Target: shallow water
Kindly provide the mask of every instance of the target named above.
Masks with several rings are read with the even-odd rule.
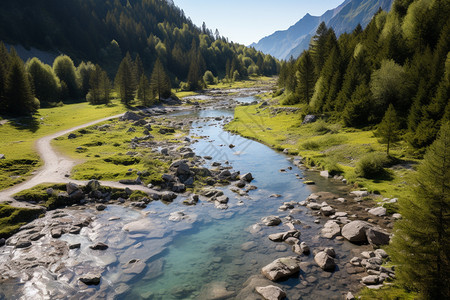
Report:
[[[266,237],[270,234],[289,230],[288,226],[264,227],[250,233],[249,228],[265,216],[274,215],[285,217],[291,213],[278,211],[278,207],[289,201],[302,202],[311,192],[326,191],[339,193],[341,187],[311,171],[307,176],[318,183],[314,186],[305,185],[301,179],[306,174],[292,163],[290,158],[259,143],[224,131],[222,125],[233,117],[233,109],[211,109],[205,110],[173,113],[170,117],[177,118],[196,117],[189,136],[196,141],[191,146],[198,156],[211,156],[213,160],[205,160],[205,167],[214,162],[219,162],[243,173],[251,172],[255,179],[251,182],[258,188],[241,197],[230,191],[228,186],[219,188],[230,198],[228,210],[218,210],[212,202],[200,201],[196,206],[188,207],[182,204],[184,198],[180,196],[172,203],[152,202],[143,211],[111,204],[104,212],[91,212],[97,215],[90,228],[84,228],[79,235],[65,234],[60,238],[72,244],[80,242],[81,248],[70,252],[69,259],[64,262],[68,268],[81,264],[88,269],[92,266],[104,268],[101,285],[94,287],[80,284],[78,289],[66,293],[67,298],[78,298],[81,293],[95,289],[99,298],[134,299],[207,299],[208,287],[216,283],[237,295],[243,287],[243,283],[250,277],[261,272],[261,268],[277,258],[295,255],[287,244],[272,242]],[[315,265],[312,255],[302,257],[303,266],[299,276],[280,283],[290,299],[340,299],[349,289],[348,275],[343,266],[350,258],[350,251],[355,247],[347,242],[322,239],[317,236],[322,226],[314,223],[315,218],[307,208],[303,207],[291,215],[302,222],[297,227],[301,232],[301,241],[305,241],[311,248],[330,246],[336,249],[338,269],[333,273],[324,272]],[[109,245],[108,249],[100,254],[89,249],[93,241],[102,241]],[[123,267],[136,258],[145,264],[144,269],[132,270]],[[183,211],[186,218],[178,222],[169,221],[170,213]],[[25,286],[21,289],[25,298],[36,293],[36,288]],[[256,100],[253,96],[234,99],[247,104]],[[242,251],[242,243],[254,242],[250,250]],[[281,194],[282,198],[270,198],[271,194]],[[264,126],[256,117],[253,121]],[[131,224],[135,225],[134,229],[126,228]],[[14,300],[20,297],[10,296]]]
[[[286,226],[281,225],[276,228],[263,227],[260,233],[252,234],[246,230],[252,225],[259,222],[262,217],[269,215],[287,216],[289,212],[279,212],[278,207],[285,201],[301,201],[318,188],[305,185],[294,174],[302,175],[302,171],[293,165],[286,156],[259,143],[227,132],[222,129],[222,121],[215,120],[216,117],[233,117],[233,110],[215,109],[193,112],[200,120],[193,123],[190,135],[194,137],[205,136],[192,146],[197,155],[214,157],[207,164],[217,160],[224,166],[226,162],[241,173],[251,172],[255,180],[251,182],[259,189],[249,192],[249,197],[240,197],[229,191],[227,186],[223,188],[226,195],[230,197],[229,209],[224,211],[216,209],[213,204],[202,202],[195,207],[183,208],[186,214],[194,211],[199,217],[190,230],[177,235],[160,257],[164,260],[164,273],[159,277],[150,281],[140,280],[133,287],[133,296],[153,294],[154,299],[196,299],[202,296],[202,291],[209,282],[224,282],[227,288],[238,293],[245,281],[254,274],[259,274],[262,267],[279,257],[294,255],[287,244],[274,243],[267,239],[268,234],[289,230]],[[346,273],[338,271],[332,274],[323,272],[312,265],[302,276],[303,280],[291,279],[283,283],[290,299],[309,299],[341,297],[343,293],[348,291]],[[316,238],[321,226],[314,223],[315,218],[305,209],[294,217],[301,220],[304,226],[299,227],[302,233],[301,240],[307,242],[312,249],[316,246],[333,246],[338,254],[338,263],[348,256],[352,246],[345,242],[336,242]],[[256,246],[249,252],[241,251],[241,244],[253,240]],[[316,180],[329,187],[334,192],[338,192],[335,186],[330,185],[327,180],[317,176]],[[248,103],[256,100],[253,96],[235,100]],[[282,198],[270,198],[270,194],[281,194]],[[168,208],[179,209],[178,204],[173,204]],[[301,260],[305,261],[314,261],[311,256]],[[280,172],[280,168],[286,168],[287,172]],[[148,209],[159,211],[150,205]],[[243,205],[239,206],[237,201],[242,201]],[[230,143],[236,147],[230,148]]]

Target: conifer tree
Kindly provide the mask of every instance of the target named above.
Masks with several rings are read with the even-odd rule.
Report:
[[[80,88],[81,97],[85,97],[89,91],[91,74],[95,69],[95,65],[90,62],[86,62],[82,61],[76,70],[77,76],[79,78]]]
[[[397,115],[394,106],[390,104],[381,122],[378,126],[377,132],[377,136],[379,136],[379,142],[387,145],[386,151],[388,157],[389,155],[389,151],[392,144],[396,142],[400,139],[399,128],[399,123]]]
[[[160,60],[158,59],[155,63],[155,65],[152,72],[150,82],[150,87],[154,97],[156,97],[159,101],[163,98],[169,97],[171,93],[171,88],[170,81],[167,75],[164,70],[164,68]]]
[[[17,55],[13,49],[11,52],[11,63],[5,83],[5,103],[7,112],[13,115],[28,115],[35,112],[39,107],[39,101],[34,97],[29,80],[29,77],[25,69],[23,61]]]
[[[305,51],[299,59],[298,62],[298,66],[296,74],[297,81],[297,85],[296,92],[301,102],[309,104],[309,102],[313,94],[314,90],[314,85],[315,81],[314,74],[314,65],[309,51]]]
[[[135,88],[133,64],[130,56],[128,52],[127,54],[123,59],[120,65],[115,78],[115,86],[121,100],[125,105],[129,105],[134,98]]]
[[[147,78],[144,74],[142,74],[139,83],[136,95],[137,100],[144,106],[150,106],[152,103],[151,99],[155,98],[153,97],[150,84]]]
[[[402,283],[411,289],[419,291],[424,299],[450,299],[450,293],[450,166],[450,123],[446,122],[442,127],[436,141],[431,145],[418,169],[414,194],[411,199],[404,198],[399,201],[400,211],[403,218],[395,224],[395,229],[390,248],[390,254],[396,266],[396,274]]]
[[[96,65],[94,70],[91,74],[90,81],[90,88],[87,96],[87,100],[92,104],[108,104],[110,101],[110,94],[111,84],[107,74],[99,65]]]

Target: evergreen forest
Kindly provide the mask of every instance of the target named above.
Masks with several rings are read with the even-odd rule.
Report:
[[[400,136],[407,141],[416,155],[421,156],[425,150],[435,139],[442,124],[450,118],[450,18],[450,2],[443,0],[430,1],[426,0],[396,0],[389,14],[380,10],[364,30],[359,26],[350,33],[344,33],[337,39],[333,29],[321,23],[310,43],[309,49],[304,51],[298,59],[292,59],[282,64],[279,79],[279,93],[284,92],[284,105],[302,104],[307,108],[305,113],[322,114],[347,126],[363,128],[379,124],[390,106],[397,116],[387,126],[394,124],[398,127]]]

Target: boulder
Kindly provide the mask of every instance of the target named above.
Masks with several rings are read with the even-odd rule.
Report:
[[[317,263],[319,267],[326,271],[334,271],[336,267],[336,265],[334,259],[324,251],[320,251],[322,252],[317,253],[314,258],[315,262]]]
[[[255,288],[256,292],[260,294],[264,299],[269,300],[280,300],[285,299],[287,295],[286,294],[282,289],[276,286],[270,285],[269,286],[263,287],[257,287]]]
[[[301,123],[303,124],[307,124],[312,123],[316,121],[317,121],[317,116],[313,115],[306,115],[304,118],[303,122]]]
[[[88,274],[83,275],[79,277],[79,280],[87,285],[97,285],[99,284],[101,279],[101,275],[99,274],[92,273],[88,273]]]
[[[161,196],[161,200],[167,202],[171,202],[178,196],[173,192],[163,192]]]
[[[341,231],[341,229],[339,225],[336,221],[330,220],[328,221],[327,221],[321,231],[321,236],[325,238],[332,239],[340,235]]]
[[[96,205],[96,210],[98,211],[102,211],[106,209],[107,207],[107,206],[103,204],[98,204],[100,205]]]
[[[321,213],[325,216],[330,216],[334,214],[335,212],[334,208],[331,208],[333,207],[326,205],[328,206],[322,206],[320,209]]]
[[[300,261],[295,257],[286,257],[277,259],[268,265],[262,268],[262,274],[270,280],[275,281],[285,278],[289,277],[296,274],[300,271]]]
[[[320,204],[312,202],[312,203],[307,204],[307,207],[312,210],[319,210],[323,207]]]
[[[375,285],[379,283],[379,277],[375,275],[368,275],[370,276],[363,277],[361,281],[363,284],[368,285]]]
[[[320,174],[320,176],[327,178],[329,178],[330,177],[329,172],[325,170],[326,171],[321,171]]]
[[[71,133],[68,135],[68,139],[73,139],[77,138],[77,135],[73,133]]]
[[[306,255],[309,255],[310,251],[310,247],[304,242],[303,241],[300,245],[301,252]]]
[[[131,111],[127,111],[121,118],[121,120],[126,121],[124,120],[136,121],[144,118],[144,117],[137,114]]]
[[[350,191],[350,195],[352,195],[356,197],[364,197],[369,196],[369,193],[366,191],[352,191],[351,193]]]
[[[380,229],[372,227],[373,228],[369,228],[366,230],[366,234],[367,240],[371,245],[376,246],[388,245],[390,240],[390,234]]]
[[[69,195],[73,193],[78,190],[79,190],[79,186],[74,183],[69,182],[69,183],[66,184],[66,190]]]
[[[281,223],[281,219],[279,217],[275,216],[266,216],[268,217],[264,217],[260,220],[262,221],[264,225],[269,226],[276,226],[280,224]]]
[[[250,182],[254,179],[251,173],[247,173],[243,175],[239,178],[242,180],[247,181],[245,182]]]
[[[373,215],[381,217],[386,215],[386,208],[382,207],[375,207],[377,208],[373,208],[368,211],[368,213]]]
[[[92,245],[88,247],[92,249],[93,250],[104,250],[108,249],[108,245],[105,244],[101,242],[99,242]]]
[[[178,222],[186,218],[187,218],[187,217],[183,211],[177,211],[179,212],[174,212],[170,213],[169,220],[174,222]]]
[[[345,238],[351,242],[358,243],[362,243],[367,242],[366,230],[372,226],[368,223],[363,221],[356,220],[358,221],[353,221],[343,226],[342,230],[341,228],[341,233]]]

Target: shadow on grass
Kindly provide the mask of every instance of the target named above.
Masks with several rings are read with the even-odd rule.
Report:
[[[41,115],[33,115],[35,116],[16,118],[9,118],[9,123],[15,128],[19,130],[27,130],[33,133],[34,133],[38,130],[40,126],[39,117]]]

